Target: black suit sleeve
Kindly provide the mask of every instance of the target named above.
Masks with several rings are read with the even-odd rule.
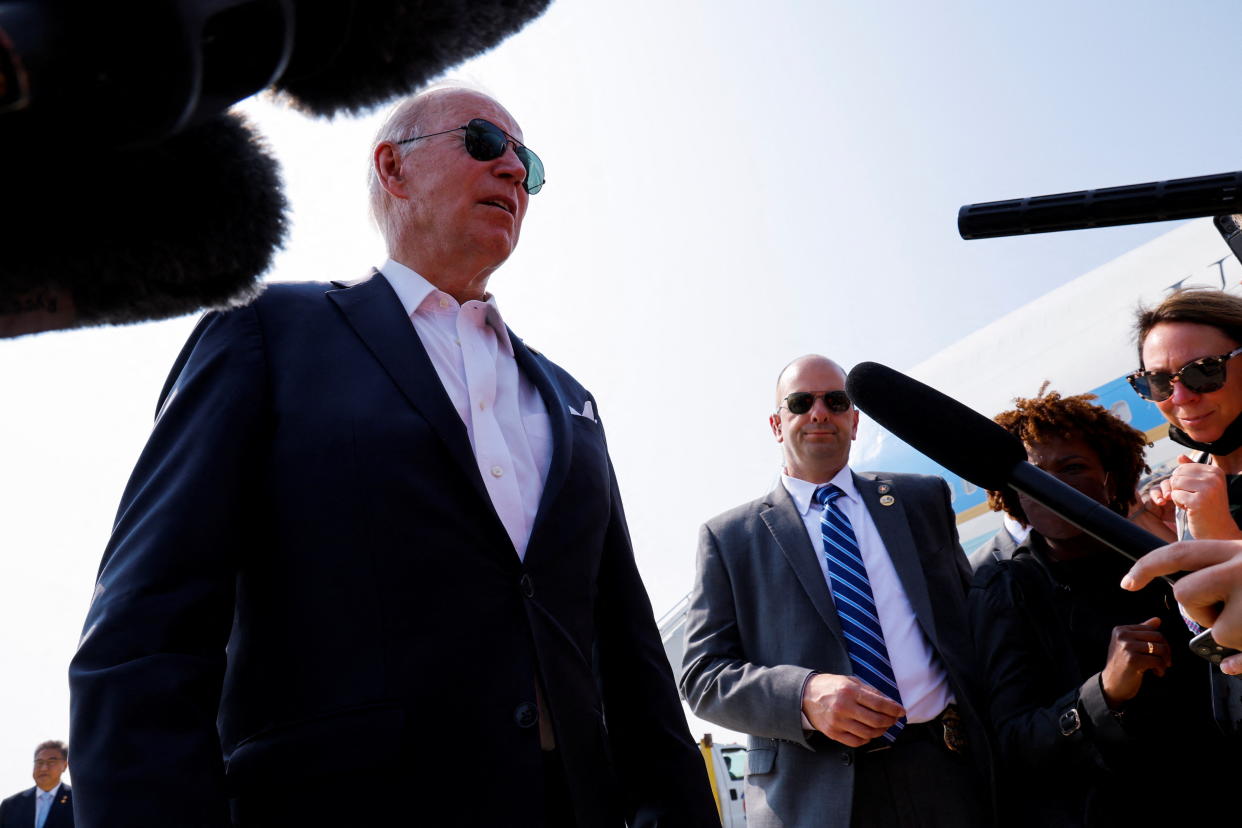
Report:
[[[605,715],[614,763],[625,793],[627,824],[633,828],[657,828],[668,825],[701,828],[720,825],[701,755],[689,734],[669,664],[656,627],[647,594],[637,569],[615,477],[610,465],[611,489],[611,512],[598,579],[599,594],[596,606],[596,623],[598,634],[598,661]]]
[[[186,345],[165,389],[154,429],[127,486],[101,567],[80,645],[70,667],[73,765],[80,826],[228,826],[221,747],[216,724],[233,611],[238,562],[256,531],[254,484],[264,468],[260,438],[266,426],[266,371],[259,323],[252,307],[204,317]]]
[[[968,603],[980,663],[989,693],[989,711],[1002,760],[1012,767],[1045,770],[1053,768],[1070,777],[1075,771],[1107,767],[1104,753],[1130,738],[1109,712],[1100,688],[1098,672],[1079,684],[1062,665],[1064,643],[1056,642],[1048,631],[1054,624],[1054,618],[1040,619],[1041,609],[1052,605],[1015,575],[1013,562],[1005,561],[986,565],[978,572]],[[1061,718],[1071,709],[1077,711],[1078,724]]]

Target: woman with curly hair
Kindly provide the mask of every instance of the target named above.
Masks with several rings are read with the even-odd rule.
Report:
[[[1047,826],[1144,826],[1182,821],[1193,797],[1196,818],[1225,811],[1219,797],[1197,795],[1215,789],[1203,783],[1242,778],[1242,752],[1207,769],[1193,763],[1196,756],[1219,754],[1225,738],[1215,726],[1206,692],[1208,664],[1188,650],[1190,635],[1163,580],[1133,594],[1118,588],[1129,561],[1031,499],[1009,490],[988,493],[991,505],[1032,530],[1020,544],[1002,529],[976,577],[968,601],[1001,764],[1002,823]],[[1029,461],[1120,514],[1129,514],[1136,503],[1136,486],[1144,470],[1145,437],[1093,402],[1094,395],[1063,397],[1054,392],[1015,401],[1016,408],[996,416],[997,422],[1025,443]]]

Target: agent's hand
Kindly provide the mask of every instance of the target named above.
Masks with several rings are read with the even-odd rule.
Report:
[[[1141,624],[1114,627],[1110,640],[1106,664],[1100,677],[1106,701],[1114,711],[1139,693],[1145,672],[1151,671],[1161,677],[1171,665],[1171,650],[1164,636],[1158,631],[1161,621],[1159,617],[1154,617]]]
[[[1186,511],[1189,531],[1196,539],[1242,539],[1242,534],[1230,514],[1225,473],[1219,466],[1196,463],[1184,454],[1177,459],[1179,464],[1168,478],[1162,481],[1158,491],[1153,486],[1150,497],[1156,506],[1162,507],[1171,502]]]
[[[851,747],[859,747],[882,735],[905,713],[904,707],[856,677],[822,673],[813,675],[804,686],[801,710],[814,728],[829,738]]]
[[[1190,617],[1200,624],[1211,627],[1216,641],[1225,646],[1242,650],[1242,541],[1195,540],[1175,543],[1152,551],[1136,562],[1120,584],[1127,590],[1140,590],[1156,577],[1186,571],[1191,573],[1178,580],[1174,586],[1174,595]],[[1223,672],[1234,675],[1242,675],[1242,653],[1225,659],[1220,665]]]

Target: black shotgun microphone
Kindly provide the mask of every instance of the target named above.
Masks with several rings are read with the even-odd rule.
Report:
[[[863,362],[849,372],[845,388],[853,403],[884,428],[954,473],[986,489],[997,490],[1008,487],[1031,498],[1132,561],[1166,543],[1101,504],[1026,461],[1026,452],[1020,440],[986,417],[929,386],[878,363]],[[1233,653],[1210,640],[1210,630],[1192,642],[1192,651],[1215,662]]]
[[[925,384],[878,363],[863,362],[848,374],[846,389],[853,403],[879,424],[954,473],[986,489],[997,490],[1009,487],[1029,496],[1132,561],[1167,543],[1027,461],[1022,441],[986,417]]]
[[[1163,221],[1210,216],[1214,217],[1242,212],[1242,171],[1212,175],[965,205],[959,209],[958,228],[961,238],[967,240]]]

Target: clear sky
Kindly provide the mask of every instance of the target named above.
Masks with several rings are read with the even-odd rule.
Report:
[[[512,328],[595,391],[616,466],[639,562],[658,616],[690,588],[697,526],[706,518],[771,488],[780,458],[766,426],[778,368],[802,352],[824,352],[847,366],[870,359],[904,369],[1016,307],[1171,228],[1157,225],[964,243],[956,234],[956,210],[967,203],[1242,169],[1233,2],[1205,2],[897,2],[682,0],[556,0],[547,14],[498,49],[450,73],[488,89],[512,111],[547,166],[548,184],[531,202],[520,249],[490,283]],[[67,736],[67,671],[119,497],[150,426],[160,386],[194,318],[0,341],[0,640],[7,678],[0,687],[0,795],[29,786],[30,752],[39,740]],[[385,254],[366,217],[364,173],[376,117],[315,122],[260,100],[244,104],[284,165],[294,230],[269,279],[358,278]],[[99,193],[67,217],[66,232],[108,201]],[[169,183],[169,204],[196,196]]]

